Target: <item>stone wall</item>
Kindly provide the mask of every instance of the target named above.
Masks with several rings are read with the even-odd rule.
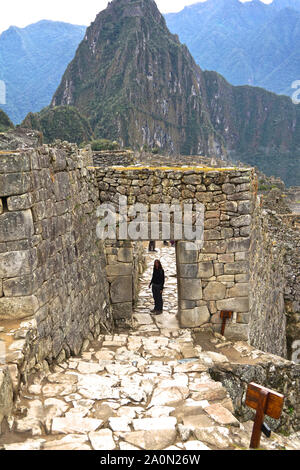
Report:
[[[93,151],[93,162],[94,166],[98,167],[108,167],[114,165],[128,166],[135,163],[134,153],[129,150],[108,150],[106,151]]]
[[[134,303],[137,301],[139,289],[139,275],[142,273],[145,266],[143,243],[138,242],[132,243],[129,241],[105,241],[106,268],[106,273],[109,286],[109,296],[115,324],[119,326],[128,326],[131,320]]]
[[[262,201],[258,198],[253,216],[252,237],[250,254],[251,274],[250,306],[251,310],[250,333],[250,342],[259,349],[291,359],[296,362],[300,362],[300,286],[299,277],[300,255],[300,232],[294,224],[294,217],[277,214],[274,210],[266,209],[262,207]]]
[[[22,152],[0,154],[0,318],[5,330],[9,329],[10,322],[14,322],[14,332],[22,320],[31,320],[30,324],[8,349],[6,360],[18,370],[14,372],[25,379],[27,374],[54,361],[60,361],[72,354],[78,355],[86,340],[91,340],[100,333],[101,325],[109,330],[112,323],[108,286],[105,274],[105,260],[103,244],[96,242],[96,212],[99,202],[94,169],[86,166],[92,163],[91,154],[68,143],[54,148],[47,146]]]
[[[220,330],[220,310],[234,310],[233,320],[227,325],[227,336],[248,339],[249,307],[249,261],[248,256],[250,244],[251,217],[255,187],[254,172],[250,169],[241,169],[233,168],[217,169],[198,167],[161,167],[157,168],[149,167],[111,167],[104,169],[96,168],[101,203],[111,203],[118,210],[119,196],[126,196],[129,207],[138,202],[146,205],[151,214],[151,205],[163,203],[172,204],[193,204],[194,210],[197,203],[202,203],[205,207],[204,238],[203,248],[193,256],[184,251],[184,244],[177,243],[177,269],[179,284],[179,315],[182,327],[197,327],[207,322],[212,322],[216,329]],[[149,232],[145,239],[154,238]]]
[[[284,271],[284,263],[283,252],[279,250],[274,239],[268,229],[268,221],[266,212],[260,206],[260,200],[258,197],[253,217],[250,257],[251,268],[250,291],[250,306],[251,312],[249,342],[257,348],[286,358],[287,353],[286,348],[286,321],[284,299],[283,295],[285,286]]]
[[[233,345],[242,356],[244,360],[237,363],[218,364],[209,370],[210,374],[213,379],[221,382],[226,388],[233,402],[236,417],[241,421],[253,420],[256,412],[245,405],[246,392],[249,383],[253,382],[274,390],[284,395],[284,403],[282,415],[279,420],[272,419],[266,416],[265,421],[273,431],[279,430],[288,433],[296,432],[300,430],[300,365],[294,363],[275,355],[262,352],[242,342],[239,342]]]

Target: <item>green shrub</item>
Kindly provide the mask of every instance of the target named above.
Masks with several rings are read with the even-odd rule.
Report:
[[[120,149],[120,145],[115,141],[111,141],[107,139],[100,139],[96,140],[93,140],[91,143],[91,147],[93,151],[112,150],[116,150]]]

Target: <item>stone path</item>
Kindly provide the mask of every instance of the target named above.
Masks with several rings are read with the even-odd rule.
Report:
[[[214,363],[224,363],[229,361],[225,355],[209,350],[204,351],[194,343],[191,331],[180,329],[176,319],[177,305],[174,248],[162,248],[156,253],[148,254],[149,267],[141,277],[141,292],[134,316],[134,328],[129,332],[122,332],[113,336],[101,335],[98,340],[90,344],[81,357],[74,357],[59,366],[55,366],[50,374],[36,375],[28,386],[23,389],[13,417],[9,422],[10,430],[0,437],[0,447],[9,450],[135,450],[144,449],[149,450],[168,449],[181,450],[248,449],[252,427],[252,422],[240,424],[234,416],[232,402],[222,384],[211,379],[208,370]],[[164,294],[165,304],[164,315],[150,316],[149,309],[153,307],[149,286],[154,258],[160,258],[165,269],[167,278]],[[300,442],[292,441],[282,436],[273,434],[270,440],[262,438],[261,447],[269,449],[296,449]],[[222,345],[224,339],[217,335],[213,339],[213,345]]]

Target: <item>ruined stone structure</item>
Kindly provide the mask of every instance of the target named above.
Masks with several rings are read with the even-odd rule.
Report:
[[[177,166],[158,167],[132,166],[95,167],[89,149],[81,150],[67,142],[54,146],[47,146],[20,151],[0,152],[0,339],[5,341],[5,365],[0,370],[0,397],[13,395],[8,369],[16,392],[31,373],[41,370],[47,371],[51,363],[58,363],[84,350],[86,342],[98,337],[100,333],[112,333],[114,325],[130,324],[133,307],[138,295],[138,277],[144,268],[143,243],[126,240],[97,240],[96,230],[98,222],[97,210],[102,202],[117,204],[119,195],[126,196],[129,206],[137,202],[147,204],[151,213],[151,204],[204,204],[204,216],[204,244],[200,250],[187,250],[187,241],[184,236],[176,242],[178,297],[178,318],[182,328],[195,328],[210,324],[217,332],[220,330],[220,310],[233,310],[233,316],[226,326],[226,338],[248,341],[265,351],[286,356],[285,319],[283,293],[280,283],[283,276],[283,258],[272,253],[272,239],[268,239],[263,222],[264,217],[256,195],[256,178],[253,168],[220,168]],[[1,408],[3,416],[9,414],[10,400]],[[10,328],[16,331],[13,342],[8,333]]]
[[[112,321],[108,285],[105,274],[105,258],[103,246],[97,242],[95,235],[96,225],[95,211],[99,203],[94,169],[87,170],[90,155],[85,152],[80,153],[69,144],[58,149],[42,147],[34,151],[4,153],[0,154],[0,195],[1,199],[0,232],[0,321],[9,326],[11,321],[15,328],[23,320],[30,320],[23,333],[7,352],[6,361],[13,367],[14,376],[19,377],[47,365],[44,361],[59,361],[71,355],[79,353],[85,340],[99,334],[102,325],[110,329]]]
[[[113,167],[104,169],[96,168],[96,175],[100,192],[100,201],[118,205],[119,196],[126,196],[129,206],[139,202],[146,205],[151,215],[151,204],[165,204],[177,205],[202,203],[205,209],[204,218],[204,243],[201,250],[187,250],[188,243],[184,238],[184,229],[182,232],[183,240],[176,243],[177,261],[177,270],[180,324],[184,327],[198,327],[210,321],[220,328],[220,310],[231,310],[235,312],[233,322],[227,327],[227,336],[248,340],[249,308],[249,255],[251,228],[251,215],[253,208],[255,181],[253,170],[245,169],[226,168],[218,170],[199,167],[165,167],[151,168],[138,167]],[[129,256],[127,266],[113,265],[108,268],[110,274],[114,273],[110,296],[118,306],[119,316],[121,309],[127,317],[131,315],[132,309],[128,295],[131,290],[130,281],[131,262]],[[119,285],[117,299],[115,293],[115,285]],[[148,233],[143,239],[149,240],[152,234]]]

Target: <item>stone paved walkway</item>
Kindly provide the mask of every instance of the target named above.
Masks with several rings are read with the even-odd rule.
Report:
[[[211,379],[208,369],[215,363],[228,361],[225,355],[208,350],[204,351],[194,343],[191,331],[180,329],[176,318],[177,298],[174,249],[165,247],[148,256],[149,267],[141,277],[141,292],[134,316],[134,329],[107,337],[102,335],[79,357],[74,357],[59,366],[55,366],[51,374],[35,376],[30,385],[23,389],[10,424],[10,431],[0,437],[0,447],[9,450],[140,450],[174,449],[179,450],[248,449],[252,427],[251,422],[240,424],[234,416],[232,402],[222,384]],[[165,306],[163,315],[151,316],[148,311],[153,305],[151,291],[148,287],[155,257],[161,259],[167,276],[164,294]],[[298,442],[273,434],[271,440],[262,438],[262,448],[275,449],[295,449],[300,446]],[[214,345],[223,343],[217,334],[213,341]]]

